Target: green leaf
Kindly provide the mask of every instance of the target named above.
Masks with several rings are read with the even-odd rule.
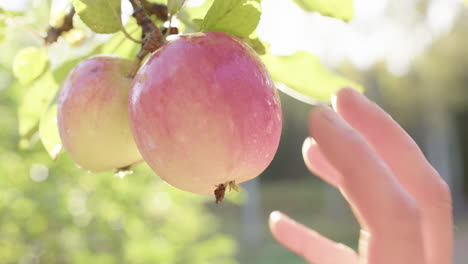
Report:
[[[44,71],[48,67],[49,59],[44,49],[39,48],[35,47],[27,47],[18,52],[14,59],[13,64],[13,72],[15,77],[19,80],[21,84],[27,84],[39,77]]]
[[[50,156],[51,156],[52,160],[55,160],[62,150],[62,146],[57,123],[57,104],[55,103],[50,106],[48,110],[43,114],[40,120],[39,131],[39,135],[43,145]]]
[[[206,0],[199,6],[194,7],[187,4],[183,9],[181,9],[177,15],[177,17],[180,23],[179,30],[185,33],[195,32],[199,32],[202,24],[203,23],[203,19],[206,15],[214,0]]]
[[[120,30],[121,22],[121,0],[73,0],[73,4],[78,14],[84,23],[96,33],[114,33]]]
[[[170,14],[174,14],[178,12],[183,6],[185,4],[186,0],[167,0],[167,4],[168,10]]]
[[[353,18],[354,14],[354,5],[353,0],[292,0],[303,9],[309,12],[318,12],[325,16],[334,17],[343,20],[347,22]]]
[[[236,36],[245,37],[249,36],[256,28],[259,22],[261,14],[261,0],[216,0],[208,11],[202,24],[202,31],[222,31]]]
[[[261,55],[265,55],[266,53],[266,49],[264,43],[261,41],[259,39],[256,33],[257,32],[255,32],[248,37],[247,37],[242,38],[242,40],[255,50],[257,54]]]
[[[51,101],[54,97],[59,87],[52,74],[52,72],[48,71],[40,78],[34,82],[25,95],[18,109],[18,118],[19,132],[20,136],[25,137],[32,134],[37,127],[38,122],[44,112],[48,107]]]
[[[304,51],[299,51],[290,56],[276,56],[269,54],[261,57],[275,82],[283,83],[286,87],[278,86],[278,88],[287,94],[299,100],[309,103],[317,103],[316,100],[325,101],[329,101],[332,94],[336,93],[340,88],[347,87],[351,87],[360,91],[363,90],[362,86],[352,81],[348,80],[333,73],[326,69],[315,55]]]
[[[130,40],[121,32],[117,32],[119,33],[114,34],[110,40],[105,43],[99,48],[98,53],[112,54],[123,58],[134,59],[139,51],[141,45]],[[125,27],[126,31],[135,39],[141,39],[141,29],[136,22],[136,20],[132,19],[128,23]]]
[[[193,19],[192,22],[198,26],[200,28],[201,28],[203,23],[203,19],[201,19],[195,18],[197,19]]]

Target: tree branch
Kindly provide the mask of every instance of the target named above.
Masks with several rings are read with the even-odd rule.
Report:
[[[75,14],[75,10],[73,6],[68,13],[64,18],[64,22],[63,25],[57,28],[52,26],[47,30],[47,34],[44,40],[47,45],[56,42],[58,39],[63,33],[73,29],[73,18]]]
[[[134,66],[130,74],[130,77],[134,77],[139,68],[142,61],[146,55],[153,52],[163,45],[165,40],[163,35],[159,29],[145,12],[139,0],[129,0],[132,5],[134,12],[133,16],[136,18],[138,25],[142,28],[143,40],[144,43],[141,48],[139,52],[135,61]]]

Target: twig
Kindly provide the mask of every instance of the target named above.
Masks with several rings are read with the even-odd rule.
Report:
[[[138,54],[131,72],[130,71],[129,77],[134,77],[140,66],[143,60],[146,55],[155,51],[164,44],[164,37],[159,29],[144,11],[139,0],[129,0],[131,3],[134,10],[134,14],[133,15],[136,19],[138,24],[142,28],[142,32],[144,44],[142,46]]]
[[[168,13],[168,9],[166,5],[154,3],[151,3],[146,0],[140,0],[141,6],[150,13],[155,15],[157,18],[163,22],[167,21],[169,18]]]
[[[172,27],[172,20],[173,16],[171,13],[169,17],[169,22],[168,29],[171,29]],[[164,34],[164,39],[166,39],[169,35],[171,32],[171,30],[166,30],[166,32]]]
[[[143,41],[134,39],[126,30],[120,18],[116,12],[112,7],[110,0],[107,0],[108,5],[109,7],[112,11],[115,19],[118,21],[122,32],[125,36],[127,38],[136,43],[140,44],[144,44],[144,42]]]
[[[151,19],[147,16],[142,7],[139,0],[130,0],[131,3],[134,10],[134,14],[132,15],[136,18],[138,25],[142,26],[142,31],[144,35],[149,34],[155,31],[155,33],[160,33],[159,29],[157,28]]]
[[[111,53],[115,53],[121,44],[126,40],[127,40],[127,39],[124,35],[120,41],[119,39],[119,41],[115,47],[112,51]],[[136,29],[135,29],[129,33],[131,34],[135,33],[138,29],[137,27]]]
[[[30,27],[27,25],[17,22],[14,18],[7,16],[5,16],[8,22],[12,23],[15,26],[29,33],[35,38],[39,40],[43,40],[43,36],[35,30]]]
[[[47,30],[47,34],[45,38],[44,39],[46,44],[48,45],[53,43],[57,41],[60,36],[65,32],[70,31],[73,27],[73,17],[75,14],[75,10],[73,6],[65,17],[63,25],[57,28],[52,26]]]

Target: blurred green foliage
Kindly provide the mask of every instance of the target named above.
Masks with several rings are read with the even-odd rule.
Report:
[[[41,49],[36,47],[27,47],[16,54],[13,64],[13,73],[20,83],[24,84],[28,84],[42,74],[46,69],[48,62],[48,57],[44,48]]]
[[[121,179],[110,174],[93,175],[74,167],[72,161],[63,156],[53,163],[38,146],[26,151],[16,152],[14,145],[10,143],[10,147],[2,145],[0,169],[3,176],[0,182],[0,213],[1,217],[0,234],[0,263],[35,263],[33,259],[39,259],[43,263],[233,263],[232,256],[235,252],[236,245],[231,238],[218,233],[218,220],[203,207],[205,198],[176,190],[158,179],[144,166],[137,167],[134,174]],[[14,128],[14,118],[2,118],[2,128]],[[1,136],[2,142],[9,142],[14,135]],[[13,116],[9,107],[4,107],[1,112]]]
[[[299,100],[307,102],[313,100],[330,101],[330,95],[335,93],[343,87],[351,87],[363,92],[363,87],[356,83],[334,74],[324,67],[316,56],[310,53],[303,51],[298,51],[289,56],[276,56],[269,54],[261,57],[265,63],[270,73],[275,81],[285,84],[289,89],[283,91]],[[310,74],[312,71],[314,74]]]
[[[200,196],[177,190],[162,181],[145,165],[135,166],[134,173],[121,178],[111,173],[91,174],[77,168],[67,155],[60,155],[55,162],[47,154],[39,140],[39,133],[48,135],[42,139],[45,146],[51,154],[58,141],[54,111],[54,98],[60,84],[73,66],[83,57],[99,52],[116,53],[125,57],[135,56],[139,45],[126,40],[120,32],[108,40],[88,37],[82,47],[72,50],[62,38],[46,50],[51,62],[44,60],[42,44],[28,30],[44,30],[47,26],[47,18],[42,15],[48,12],[50,1],[42,1],[39,5],[33,6],[30,12],[9,18],[29,29],[25,30],[15,26],[1,28],[3,38],[0,45],[3,54],[0,59],[0,154],[0,263],[133,263],[237,263],[233,259],[237,246],[232,238],[221,233],[219,220],[205,208],[205,203],[212,202],[212,197]],[[13,64],[19,67],[33,63],[33,70],[20,70],[15,80]],[[28,56],[25,61],[20,55],[32,51],[34,56]],[[134,22],[128,24],[129,31],[136,31]],[[38,132],[39,119],[43,120]]]
[[[154,263],[229,264],[237,262],[233,258],[238,248],[232,237],[222,234],[219,219],[206,208],[205,204],[214,198],[179,191],[163,182],[144,164],[136,166],[133,174],[116,176],[112,173],[91,174],[77,168],[67,155],[61,155],[61,144],[56,122],[56,96],[61,84],[71,69],[81,60],[95,54],[104,53],[134,59],[140,48],[140,44],[129,41],[120,30],[120,1],[108,0],[91,1],[72,0],[78,14],[74,19],[75,38],[64,36],[55,43],[45,47],[42,37],[50,22],[61,20],[50,12],[51,0],[30,1],[26,12],[13,12],[0,9],[0,146],[0,263]],[[261,1],[230,1],[229,5],[222,0],[208,0],[200,6],[183,8],[178,14],[180,32],[195,32],[201,29],[222,30],[241,37],[259,53],[268,55],[268,50],[257,36],[255,30],[261,14]],[[291,89],[313,98],[325,99],[346,81],[325,70],[312,54],[304,54],[307,61],[284,57],[290,72],[294,71],[301,78],[312,72],[317,79],[331,84],[324,90],[318,90],[318,82],[306,83],[313,88],[307,90],[284,76],[281,70],[273,71],[273,79],[289,84]],[[124,27],[133,38],[141,38],[141,29],[137,26],[134,18],[129,18]],[[227,201],[239,205],[245,198],[245,192],[226,197]],[[104,11],[110,3],[116,13]],[[203,19],[214,2],[216,3],[205,21]],[[117,32],[111,35],[96,34],[95,32]],[[269,67],[279,67],[274,60]]]
[[[205,209],[204,204],[208,198],[179,191],[161,181],[144,165],[136,166],[134,174],[121,178],[115,176],[111,173],[95,174],[87,173],[76,167],[68,157],[63,155],[55,162],[50,159],[39,144],[31,143],[29,148],[20,150],[17,144],[19,139],[16,115],[17,102],[13,99],[11,87],[3,88],[0,93],[0,263],[35,263],[36,259],[43,263],[235,263],[232,258],[236,248],[235,242],[230,238],[219,233],[219,224],[217,219]],[[37,142],[37,135],[33,135],[31,140]]]

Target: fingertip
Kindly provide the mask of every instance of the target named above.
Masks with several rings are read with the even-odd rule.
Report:
[[[331,110],[330,106],[326,105],[319,105],[315,107],[314,107],[311,112],[310,115],[311,119],[312,118],[316,116],[318,116],[324,111],[329,111]]]
[[[332,94],[331,97],[331,103],[332,107],[336,112],[337,108],[337,104],[336,106],[337,100],[337,94]]]
[[[269,222],[269,226],[272,233],[274,237],[278,240],[284,240],[288,235],[292,229],[290,228],[294,227],[296,222],[290,218],[285,214],[279,211],[276,210],[270,213]]]
[[[316,141],[311,137],[307,137],[304,141],[302,147],[302,154],[305,162],[307,163],[308,161],[308,153],[311,147],[316,144]]]
[[[270,215],[269,221],[271,230],[275,239],[281,244],[292,251],[301,256],[311,263],[345,263],[356,264],[358,259],[356,253],[351,249],[343,245],[330,240],[327,238],[288,217],[288,216],[278,211],[274,211]]]
[[[328,119],[327,116],[329,116],[331,111],[334,115],[335,114],[333,110],[328,106],[324,105],[320,105],[311,110],[308,121],[309,129],[310,133],[313,138],[312,131],[316,125],[317,126],[320,122],[320,120],[325,119],[323,118]]]
[[[340,180],[340,175],[336,170],[323,155],[320,150],[318,145],[314,138],[310,137],[305,139],[302,147],[302,151],[303,159],[307,168],[317,176],[326,182],[337,188]]]
[[[270,213],[269,220],[269,226],[271,231],[276,238],[277,235],[277,224],[282,220],[283,216],[283,214],[279,211],[274,211]]]
[[[338,112],[344,108],[349,107],[354,108],[355,103],[360,104],[370,102],[368,98],[361,93],[354,89],[348,87],[342,89],[338,91],[334,109]]]
[[[331,95],[331,104],[333,109],[337,112],[339,106],[338,105],[338,101],[340,101],[343,99],[360,96],[362,96],[362,94],[350,87],[346,87],[339,89],[336,93]]]
[[[271,225],[275,225],[276,223],[280,221],[283,215],[281,212],[277,211],[272,211],[274,212],[271,212],[269,219],[269,221]]]
[[[338,98],[345,97],[354,96],[358,96],[363,95],[356,90],[350,87],[345,87],[341,89],[337,92],[337,96]]]
[[[304,162],[307,167],[310,171],[314,171],[314,167],[311,161],[311,155],[312,147],[316,145],[317,144],[315,140],[311,137],[307,137],[304,141],[302,147],[302,154]]]
[[[343,129],[348,129],[351,127],[333,110],[327,106],[319,106],[311,111],[309,119],[309,130],[310,136],[314,138],[318,144],[322,143],[325,137],[329,137],[330,129],[342,128]]]

